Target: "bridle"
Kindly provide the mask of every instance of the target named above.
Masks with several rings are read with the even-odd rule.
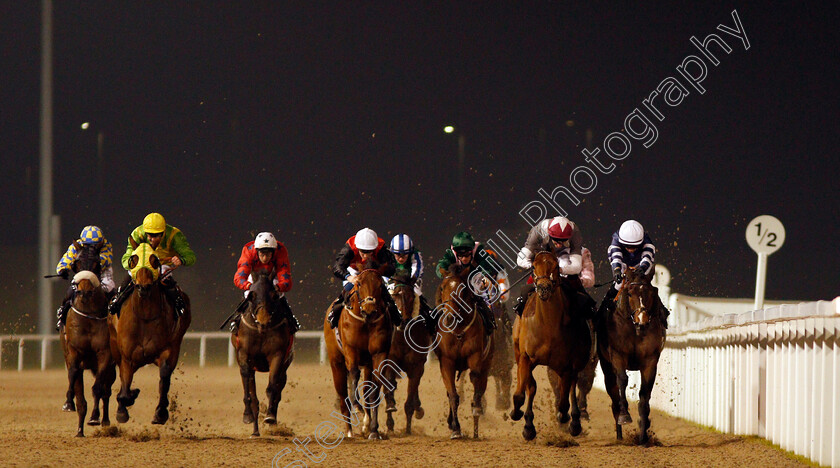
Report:
[[[357,281],[352,291],[348,296],[344,307],[348,312],[350,316],[362,322],[367,322],[370,317],[376,314],[376,312],[380,312],[379,317],[378,317],[369,323],[376,323],[382,320],[386,315],[383,311],[384,307],[378,307],[378,299],[373,296],[368,296],[361,298],[359,291],[359,285]],[[358,301],[359,315],[354,311],[351,303],[354,296],[360,299]],[[364,312],[364,306],[373,304],[376,310],[370,314]],[[378,269],[365,269],[358,274],[359,277],[366,272],[371,271],[378,273]]]

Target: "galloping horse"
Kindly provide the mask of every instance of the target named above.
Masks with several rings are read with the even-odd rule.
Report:
[[[111,352],[107,319],[107,298],[101,287],[99,276],[101,272],[100,251],[103,245],[103,240],[98,243],[81,247],[78,243],[74,242],[79,255],[70,268],[75,274],[71,284],[74,291],[74,295],[70,313],[60,334],[60,338],[68,371],[69,389],[67,393],[68,403],[75,396],[78,418],[77,437],[84,437],[84,420],[87,410],[87,403],[84,396],[84,369],[92,370],[95,379],[92,389],[94,400],[94,407],[88,424],[92,426],[100,424],[99,402],[101,398],[104,415],[100,423],[106,426],[110,425],[109,412],[109,401],[111,393],[111,387],[116,378],[115,365]]]
[[[413,285],[403,281],[398,277],[391,277],[395,283],[392,295],[402,317],[402,329],[397,329],[394,334],[388,359],[394,363],[407,374],[408,382],[406,401],[404,407],[406,418],[406,434],[411,434],[411,427],[412,417],[416,415],[416,419],[422,419],[425,413],[419,398],[419,385],[424,372],[424,366],[427,359],[427,353],[420,352],[415,349],[429,349],[431,338],[427,329],[418,317],[420,302],[414,291]],[[387,416],[386,425],[389,432],[393,431],[394,425],[393,414],[396,410],[396,404],[394,398],[394,392],[398,375],[392,367],[388,366],[384,376],[391,385],[384,388]],[[411,340],[412,346],[407,341]]]
[[[518,421],[524,415],[520,408],[525,400],[525,391],[527,387],[528,396],[523,437],[530,441],[537,435],[534,424],[533,401],[536,390],[536,383],[532,371],[538,365],[545,365],[557,372],[560,378],[559,387],[560,397],[556,403],[556,418],[561,425],[569,421],[568,412],[571,398],[571,421],[569,430],[573,437],[581,433],[580,412],[577,404],[576,385],[578,373],[583,369],[588,361],[591,343],[588,327],[583,318],[574,316],[571,312],[569,302],[559,284],[566,279],[561,277],[557,260],[552,252],[539,252],[533,261],[534,277],[537,294],[529,298],[522,315],[514,322],[514,351],[518,369],[517,387],[513,396],[513,408],[511,418]]]
[[[479,313],[476,307],[477,301],[482,300],[471,291],[468,278],[471,268],[453,265],[439,287],[436,296],[437,310],[444,312],[438,323],[441,338],[439,346],[435,350],[440,363],[441,375],[446,388],[450,406],[450,410],[447,419],[452,439],[457,439],[462,437],[458,415],[459,397],[456,386],[456,371],[459,375],[465,370],[470,369],[470,379],[474,389],[472,408],[474,427],[473,437],[478,439],[478,426],[479,418],[483,413],[482,399],[486,389],[489,371],[493,358],[494,347],[492,335],[486,336],[483,320],[478,317]]]
[[[506,307],[501,301],[497,301],[491,306],[496,322],[496,328],[493,334],[493,338],[495,351],[493,361],[488,375],[494,379],[496,391],[496,409],[506,411],[510,404],[510,395],[512,380],[512,368],[514,363],[512,333],[512,324]]]
[[[119,365],[121,388],[117,397],[118,405],[116,416],[118,422],[125,423],[129,418],[128,407],[133,405],[139,393],[139,389],[130,389],[134,374],[142,366],[153,363],[160,368],[159,402],[152,420],[152,424],[164,424],[169,418],[168,397],[171,375],[177,364],[182,340],[191,322],[190,301],[187,295],[182,293],[186,305],[185,312],[180,317],[166,298],[160,282],[160,261],[149,244],[142,243],[134,251],[128,266],[134,273],[133,281],[136,286],[130,297],[123,303],[119,312],[109,318],[112,352]]]
[[[269,382],[266,393],[269,400],[267,412],[264,423],[271,425],[276,424],[276,413],[287,378],[287,370],[292,361],[294,354],[292,347],[294,342],[293,331],[287,319],[280,314],[280,296],[271,281],[275,274],[274,269],[257,273],[248,298],[249,305],[242,317],[237,331],[231,335],[231,341],[235,349],[244,391],[244,406],[243,422],[247,424],[253,423],[253,436],[260,436],[258,425],[259,403],[256,392],[255,371],[269,372]]]
[[[598,329],[598,353],[607,391],[612,401],[612,409],[616,424],[616,439],[622,439],[622,425],[631,423],[625,392],[628,381],[626,370],[639,370],[641,374],[638,409],[640,417],[639,426],[639,443],[644,444],[648,443],[649,415],[650,409],[649,402],[657,371],[658,361],[665,342],[666,334],[663,313],[656,288],[650,285],[653,271],[647,277],[642,270],[629,268],[616,299],[616,309]]]
[[[369,432],[368,439],[380,439],[378,417],[378,407],[380,396],[380,379],[384,379],[382,365],[389,353],[394,328],[382,297],[383,291],[383,279],[373,263],[369,261],[363,271],[357,275],[357,280],[350,294],[348,302],[335,330],[331,329],[326,316],[324,322],[324,335],[339,408],[347,424],[347,437],[352,437],[352,422],[357,419],[364,405],[364,421],[361,433]],[[362,367],[365,369],[364,382],[359,386]],[[362,389],[361,402],[357,398],[358,389]],[[349,417],[351,409],[354,413],[354,418]],[[350,386],[348,393],[348,373]]]

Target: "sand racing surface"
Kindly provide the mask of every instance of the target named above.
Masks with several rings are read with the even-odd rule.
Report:
[[[169,423],[156,427],[150,423],[157,400],[157,367],[146,367],[139,372],[134,383],[141,391],[127,424],[117,424],[114,415],[116,404],[112,396],[111,421],[119,430],[86,427],[86,438],[74,438],[77,415],[60,411],[68,381],[64,371],[0,371],[0,464],[7,466],[268,466],[317,466],[296,448],[294,438],[307,445],[321,466],[420,466],[431,467],[482,466],[774,466],[802,466],[799,462],[757,439],[718,434],[653,410],[651,417],[655,442],[646,448],[615,441],[607,395],[595,389],[590,396],[591,421],[583,421],[584,434],[574,439],[559,429],[552,416],[553,400],[543,367],[535,371],[539,387],[535,404],[537,439],[526,443],[520,434],[524,423],[510,421],[494,408],[495,398],[490,398],[488,410],[480,423],[480,439],[450,440],[445,418],[446,398],[436,361],[428,366],[419,392],[426,412],[424,419],[414,422],[414,435],[404,436],[403,384],[397,394],[396,432],[383,441],[345,439],[332,449],[324,449],[312,438],[316,427],[324,421],[333,421],[334,393],[329,369],[315,364],[293,364],[278,412],[279,425],[275,430],[261,425],[262,438],[250,439],[251,427],[241,422],[243,408],[240,376],[237,368],[180,366],[173,376],[170,396],[173,406]],[[461,395],[461,424],[464,435],[471,435],[473,425],[469,405],[472,387],[466,384],[467,395]],[[259,373],[257,381],[261,404],[265,401],[266,375]],[[85,383],[89,409],[93,406],[90,395],[91,375],[86,372]],[[637,425],[625,426],[625,440],[634,437]],[[385,418],[381,411],[380,422],[384,432]],[[636,407],[632,404],[631,414],[636,420]],[[120,387],[116,379],[114,396]]]

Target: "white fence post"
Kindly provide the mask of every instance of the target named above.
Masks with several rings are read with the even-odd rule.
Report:
[[[47,357],[47,352],[49,348],[48,345],[48,338],[45,334],[41,341],[41,357],[40,370],[43,371],[46,369]]]
[[[321,365],[325,364],[327,360],[327,353],[326,344],[325,340],[323,336],[321,336],[319,342],[319,361]]]
[[[228,340],[228,367],[233,367],[235,362],[235,349],[232,340]]]
[[[200,338],[199,361],[199,367],[204,369],[206,361],[206,345],[207,335],[203,334]]]
[[[3,341],[1,336],[0,339],[0,371],[2,368],[2,363],[3,345]]]
[[[22,337],[19,341],[18,352],[18,372],[21,372],[23,370],[24,354],[24,340]]]

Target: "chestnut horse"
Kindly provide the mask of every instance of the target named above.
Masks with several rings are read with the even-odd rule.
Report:
[[[470,370],[470,379],[474,389],[472,412],[474,423],[473,437],[478,438],[478,421],[483,412],[482,399],[486,390],[489,371],[492,363],[494,348],[492,335],[488,336],[485,332],[484,324],[475,305],[482,299],[474,294],[469,285],[470,266],[453,265],[437,290],[436,301],[437,305],[436,312],[442,314],[438,322],[440,342],[435,351],[439,360],[442,379],[446,388],[450,408],[447,420],[451,432],[450,438],[457,439],[462,437],[458,416],[459,396],[456,386],[456,371],[459,377],[464,370]]]
[[[353,437],[352,426],[357,424],[359,414],[365,413],[362,434],[368,432],[368,439],[380,439],[378,417],[378,406],[380,398],[380,379],[384,379],[382,366],[388,356],[394,329],[382,295],[384,289],[382,277],[377,269],[371,268],[369,263],[363,271],[357,275],[357,281],[350,293],[337,327],[333,331],[325,315],[324,326],[325,342],[340,411],[347,424],[346,437]],[[361,369],[365,370],[365,379],[360,386]]]
[[[581,433],[580,415],[576,393],[577,375],[585,367],[588,360],[591,344],[589,329],[584,319],[573,314],[568,299],[559,284],[566,279],[561,277],[557,259],[552,252],[539,252],[533,260],[534,278],[537,294],[530,297],[521,316],[515,320],[513,333],[515,358],[518,366],[517,385],[513,398],[512,420],[518,420],[525,416],[524,439],[529,440],[535,439],[536,431],[534,424],[533,402],[536,391],[536,382],[533,376],[533,369],[538,365],[546,365],[559,375],[560,397],[556,404],[558,423],[563,424],[569,421],[568,412],[571,398],[571,421],[568,432],[575,437]],[[528,392],[527,408],[524,415],[520,408],[525,401],[526,388]]]
[[[627,268],[621,289],[616,297],[616,309],[598,329],[598,353],[607,391],[612,401],[612,410],[616,425],[616,439],[622,439],[622,425],[631,423],[625,391],[628,383],[627,370],[639,370],[641,375],[638,409],[640,418],[638,443],[645,445],[648,441],[649,418],[650,408],[649,402],[657,371],[658,361],[666,339],[665,320],[666,315],[659,299],[657,289],[650,284],[655,271],[646,276],[640,269]]]
[[[64,352],[68,371],[69,389],[66,395],[70,403],[75,395],[75,406],[78,416],[77,437],[84,437],[84,420],[87,410],[87,403],[84,396],[84,369],[90,369],[95,379],[92,389],[94,400],[94,407],[88,424],[92,426],[101,424],[106,426],[110,425],[109,412],[109,401],[111,393],[111,387],[116,377],[115,366],[110,347],[107,320],[107,298],[101,287],[99,276],[101,270],[100,259],[100,251],[103,245],[101,240],[99,243],[82,247],[75,243],[79,255],[70,268],[76,273],[71,283],[74,293],[71,307],[66,320],[66,324],[60,332],[60,338]],[[101,421],[99,407],[100,399],[104,415]]]
[[[391,279],[395,282],[392,296],[401,314],[403,326],[395,331],[388,358],[404,371],[408,378],[408,384],[406,400],[404,406],[406,418],[406,434],[411,434],[411,423],[414,416],[418,419],[422,419],[425,413],[419,398],[419,385],[424,372],[424,368],[427,358],[427,353],[420,351],[430,348],[431,339],[428,330],[419,315],[420,299],[415,295],[414,286],[395,277]],[[388,366],[384,375],[388,382],[383,389],[386,403],[386,425],[389,432],[394,430],[394,420],[392,414],[397,410],[393,392],[396,388],[396,379],[400,377],[392,366]]]
[[[269,372],[268,384],[266,392],[269,401],[264,423],[271,425],[276,424],[276,413],[287,378],[287,370],[292,361],[294,354],[292,347],[294,342],[293,330],[288,321],[280,312],[280,295],[274,286],[272,280],[276,274],[273,269],[269,272],[264,271],[257,274],[248,296],[248,306],[243,314],[237,331],[231,335],[231,341],[235,349],[244,391],[244,403],[245,407],[243,418],[245,424],[253,424],[253,436],[259,436],[258,418],[259,414],[259,403],[256,392],[255,371]]]
[[[142,243],[134,252],[129,262],[129,269],[142,265],[134,274],[134,289],[129,298],[122,304],[119,312],[109,318],[112,352],[119,365],[121,388],[117,396],[118,406],[116,417],[118,422],[125,423],[129,418],[128,407],[133,405],[139,393],[139,389],[130,389],[134,374],[141,367],[153,363],[160,368],[159,401],[151,424],[164,424],[169,418],[168,397],[171,375],[177,364],[182,340],[191,322],[190,301],[188,296],[182,292],[186,306],[184,314],[178,317],[174,308],[166,298],[160,280],[160,261],[148,244]]]

